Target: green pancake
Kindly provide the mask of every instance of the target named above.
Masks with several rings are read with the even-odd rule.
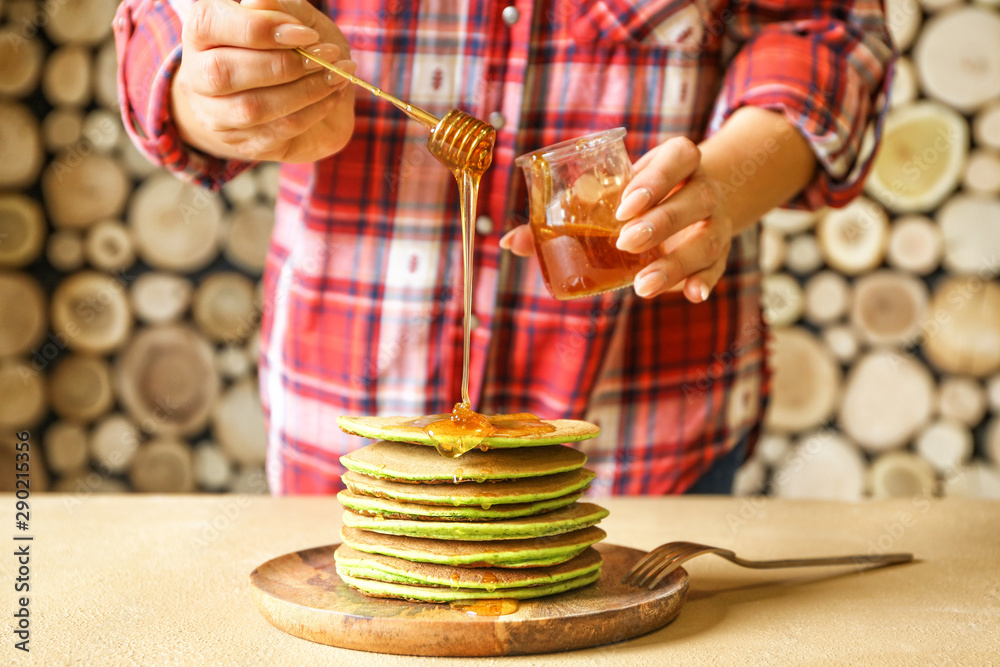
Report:
[[[347,510],[343,514],[344,525],[380,533],[448,540],[496,540],[519,539],[552,535],[592,526],[608,515],[608,511],[592,503],[574,503],[560,509],[539,515],[504,520],[464,522],[451,521],[391,519],[378,519]]]
[[[485,521],[509,519],[536,515],[552,511],[569,505],[580,498],[582,494],[578,492],[561,497],[529,503],[508,504],[494,506],[487,503],[481,506],[467,506],[421,505],[382,498],[358,495],[346,490],[338,493],[338,499],[346,509],[370,517],[389,519],[410,519],[420,521]]]
[[[406,425],[419,417],[406,416],[390,417],[360,416],[340,416],[337,420],[338,425],[344,432],[367,438],[411,443],[421,445],[434,446],[430,436],[425,433],[421,427]],[[596,437],[600,431],[596,425],[580,420],[542,420],[557,427],[554,432],[519,437],[491,436],[484,439],[479,447],[496,448],[514,448],[558,444],[585,440]]]
[[[604,539],[607,535],[601,528],[591,527],[547,537],[512,540],[478,541],[463,541],[441,540],[394,535],[387,535],[344,526],[340,534],[343,543],[358,551],[395,557],[411,561],[465,567],[496,567],[513,568],[550,566],[570,560],[590,546]]]
[[[562,445],[553,445],[514,449],[495,449],[488,452],[472,450],[455,459],[440,456],[435,449],[422,445],[396,442],[380,441],[341,457],[340,461],[348,470],[364,475],[404,483],[452,483],[465,480],[479,481],[510,480],[557,474],[582,468],[586,461],[586,455],[570,447]]]
[[[600,568],[580,577],[545,585],[507,589],[490,592],[480,589],[433,587],[417,586],[356,578],[342,572],[338,569],[338,574],[345,583],[367,596],[385,598],[397,598],[411,601],[443,603],[459,600],[504,599],[526,599],[546,596],[564,592],[585,586],[598,580],[600,576]]]
[[[583,469],[573,471],[520,480],[485,483],[471,482],[432,485],[400,483],[369,477],[350,471],[342,475],[342,480],[353,494],[396,500],[402,502],[430,505],[446,505],[451,506],[470,505],[487,506],[536,502],[561,497],[584,490],[595,476],[593,472]]]
[[[356,578],[411,585],[479,589],[489,592],[507,589],[551,584],[586,575],[601,567],[602,559],[600,553],[589,547],[573,559],[551,567],[514,569],[500,568],[459,568],[451,566],[414,562],[392,557],[361,552],[343,544],[334,553],[337,572]]]

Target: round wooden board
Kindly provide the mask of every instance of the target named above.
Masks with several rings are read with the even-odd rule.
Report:
[[[444,605],[365,597],[345,584],[335,572],[334,553],[339,543],[282,555],[259,566],[250,574],[250,589],[257,608],[272,625],[293,636],[328,645],[366,651],[404,655],[456,657],[536,654],[585,648],[627,640],[663,627],[677,616],[688,592],[688,573],[681,567],[655,590],[631,588],[620,584],[622,577],[645,552],[612,544],[595,544],[604,561],[600,579],[595,584],[546,598],[520,601],[516,613],[496,617],[468,615]]]

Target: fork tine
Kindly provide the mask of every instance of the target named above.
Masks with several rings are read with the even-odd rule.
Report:
[[[660,581],[655,578],[665,570],[667,575],[682,563],[704,552],[705,547],[701,545],[686,543],[685,548],[676,550],[668,556],[659,559],[654,568],[647,572],[643,578],[637,582],[637,586],[642,587],[650,583],[651,580]],[[653,585],[648,586],[652,589]]]
[[[684,542],[671,542],[660,546],[651,551],[644,557],[640,561],[636,563],[623,580],[623,583],[627,583],[634,586],[640,586],[639,580],[643,578],[665,558],[671,558],[675,552],[689,548],[692,543]]]
[[[633,565],[631,569],[624,575],[621,581],[622,584],[628,584],[632,585],[632,580],[658,556],[662,552],[676,545],[676,543],[669,543],[658,546],[649,552]]]
[[[676,557],[670,561],[665,563],[663,567],[653,581],[649,584],[648,589],[653,590],[674,571],[684,563],[700,555],[711,552],[710,548],[697,545],[692,545],[700,548],[693,548],[684,554]],[[652,577],[656,573],[651,573],[647,580]]]

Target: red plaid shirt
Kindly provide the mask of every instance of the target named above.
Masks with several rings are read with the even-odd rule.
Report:
[[[765,328],[761,321],[757,228],[735,238],[726,273],[705,304],[692,305],[676,294],[640,301],[629,289],[563,303],[548,296],[536,262],[499,251],[498,237],[527,218],[524,189],[512,159],[527,150],[614,126],[627,126],[629,151],[634,159],[674,134],[700,140],[743,104],[780,110],[810,141],[822,168],[796,205],[843,205],[857,195],[871,156],[862,152],[862,135],[881,126],[892,50],[879,1],[773,0],[505,0],[339,0],[324,8],[347,36],[360,76],[439,115],[456,106],[482,118],[502,114],[493,164],[483,181],[475,259],[472,399],[480,412],[533,412],[545,418],[583,418],[601,425],[601,437],[581,444],[596,474],[594,493],[657,494],[682,492],[742,438],[754,439],[766,401]],[[427,131],[391,106],[359,92],[353,141],[341,152],[311,165],[284,165],[271,249],[266,269],[260,383],[269,429],[268,478],[273,493],[329,493],[340,487],[340,455],[366,443],[338,431],[334,419],[341,414],[417,415],[446,412],[459,397],[462,350],[460,227],[456,185],[450,173],[427,154]],[[206,157],[182,145],[169,117],[168,89],[180,59],[181,16],[190,0],[124,0],[116,19],[123,117],[136,142],[153,160],[207,187],[216,188],[248,165]]]

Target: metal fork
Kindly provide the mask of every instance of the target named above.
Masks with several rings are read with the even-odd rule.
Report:
[[[875,555],[857,555],[815,558],[782,559],[774,560],[748,560],[738,557],[733,551],[711,546],[687,542],[670,542],[654,549],[636,563],[622,579],[621,583],[637,587],[647,586],[651,590],[663,581],[668,575],[685,562],[700,555],[712,553],[743,567],[755,569],[767,569],[809,566],[846,565],[879,566],[911,562],[914,556],[909,553],[898,553]]]

